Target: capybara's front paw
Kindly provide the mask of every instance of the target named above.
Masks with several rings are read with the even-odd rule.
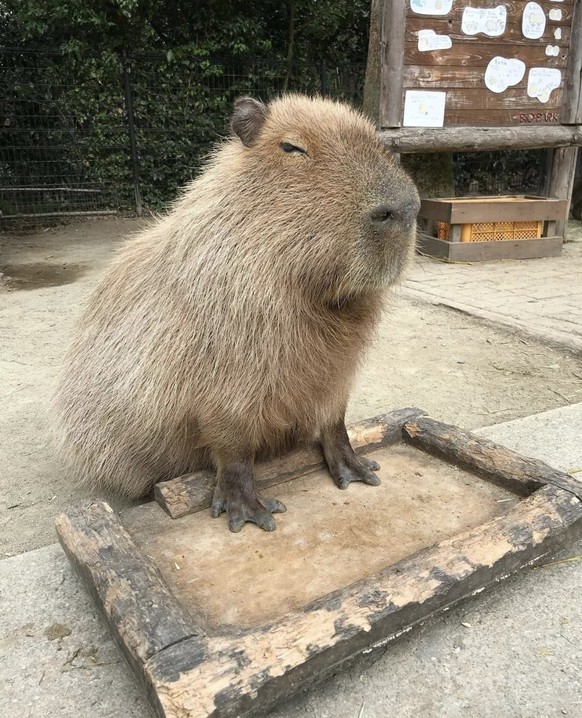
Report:
[[[347,489],[349,484],[353,482],[362,482],[372,486],[378,486],[381,482],[379,478],[374,472],[380,468],[379,464],[372,460],[352,454],[339,460],[334,466],[330,467],[330,472],[338,488],[343,490]]]
[[[231,532],[237,533],[241,531],[246,522],[252,522],[265,531],[273,531],[277,528],[272,514],[285,512],[286,508],[283,503],[275,499],[248,499],[239,494],[234,493],[229,496],[227,492],[221,491],[217,485],[212,503],[211,514],[215,518],[226,512],[228,520],[228,526]]]

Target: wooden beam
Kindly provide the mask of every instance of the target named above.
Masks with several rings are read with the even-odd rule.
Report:
[[[548,484],[567,491],[582,500],[582,482],[570,475],[554,469],[542,461],[522,456],[511,450],[463,429],[443,423],[425,416],[408,422],[404,425],[403,432],[404,439],[415,447],[485,476],[489,480],[504,485],[519,493],[535,491],[543,485]]]
[[[404,57],[404,29],[406,18],[406,0],[383,0],[381,46],[381,73],[380,96],[380,127],[400,127],[402,120],[402,92]]]
[[[582,119],[578,113],[581,94],[582,52],[582,3],[579,2],[575,4],[571,30],[568,64],[564,80],[562,105],[560,113],[560,120],[563,124],[572,125],[581,123]]]
[[[557,234],[565,237],[570,209],[570,205],[575,174],[578,149],[577,147],[560,147],[554,150],[554,153],[550,178],[549,196],[564,200],[565,204],[561,215],[556,222],[556,230]]]
[[[405,128],[379,130],[378,137],[394,152],[407,153],[517,149],[578,146],[582,144],[582,129],[578,127],[555,126],[484,127]]]
[[[65,552],[81,576],[111,628],[115,639],[130,664],[139,675],[144,663],[158,652],[185,639],[202,634],[201,630],[176,601],[153,562],[142,554],[109,505],[102,501],[95,501],[86,506],[77,506],[59,517],[56,522],[58,538]]]

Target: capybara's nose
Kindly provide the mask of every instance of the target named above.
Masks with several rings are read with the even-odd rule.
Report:
[[[373,224],[380,225],[385,225],[391,222],[398,222],[408,224],[414,221],[420,208],[420,202],[417,196],[413,196],[405,201],[401,202],[382,203],[370,211],[369,216]]]

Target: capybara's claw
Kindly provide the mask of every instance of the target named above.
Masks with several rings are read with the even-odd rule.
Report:
[[[261,505],[252,508],[245,506],[240,506],[232,510],[228,510],[228,525],[231,532],[236,533],[240,532],[244,526],[246,522],[250,522],[254,523],[262,529],[266,531],[273,531],[277,528],[275,522],[271,514]]]
[[[380,464],[374,460],[361,456],[357,456],[357,460],[367,468],[372,471],[376,471],[380,469]]]
[[[353,460],[342,462],[337,465],[331,472],[333,478],[339,489],[346,490],[351,482],[362,482],[372,486],[378,486],[381,482],[379,478],[371,469],[379,469],[377,462],[359,457],[355,457]]]
[[[235,497],[230,500],[216,493],[212,504],[211,513],[214,518],[220,516],[223,512],[227,512],[229,530],[234,533],[239,533],[247,522],[254,523],[265,531],[274,531],[277,527],[271,514],[285,512],[286,508],[284,504],[276,499],[246,500],[241,497]]]

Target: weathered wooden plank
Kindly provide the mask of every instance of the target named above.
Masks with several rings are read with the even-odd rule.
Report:
[[[507,14],[508,24],[514,17],[521,19],[523,11],[529,0],[505,0],[503,4],[507,9]],[[546,14],[554,7],[571,7],[575,4],[577,0],[545,0],[540,0],[538,4],[545,10]],[[435,16],[420,14],[413,11],[408,1],[407,3],[407,18],[418,18],[423,19],[428,18],[431,22],[435,19],[442,19],[443,15],[435,15]],[[461,4],[453,3],[452,10],[444,17],[461,19],[465,5]],[[481,0],[469,4],[479,7],[496,7],[498,0]],[[561,3],[558,5],[554,4],[557,2]]]
[[[417,240],[416,249],[419,254],[432,257],[439,259],[444,259],[448,260],[451,249],[451,242],[439,239],[438,238],[425,233],[419,233],[417,236]]]
[[[451,38],[452,42],[475,43],[491,41],[488,37],[481,34],[469,36],[461,31],[461,13],[451,13],[445,17],[433,17],[429,19],[416,15],[408,15],[406,20],[405,37],[406,42],[418,43],[418,31],[429,28],[433,30],[439,35],[446,35]],[[569,25],[559,24],[562,31],[560,41],[554,38],[553,31],[558,24],[551,25],[548,23],[543,37],[538,40],[532,40],[524,37],[522,32],[521,15],[516,18],[508,18],[505,32],[499,39],[512,45],[523,45],[530,46],[534,43],[550,44],[568,48],[571,31]],[[424,51],[427,55],[435,51]]]
[[[381,50],[382,54],[381,73],[380,116],[380,127],[401,127],[402,107],[402,70],[404,62],[404,32],[406,5],[405,0],[384,0],[382,15],[382,31]]]
[[[417,249],[421,254],[454,262],[467,262],[488,261],[504,259],[526,259],[559,256],[563,245],[563,237],[543,237],[539,239],[511,240],[484,242],[450,242],[423,234],[418,236]]]
[[[60,543],[82,578],[110,626],[116,640],[132,667],[139,673],[146,661],[158,652],[170,646],[202,632],[175,600],[152,561],[141,553],[109,505],[101,501],[77,507],[60,516],[55,523]]]
[[[189,474],[156,485],[154,491],[156,502],[173,518],[178,518],[207,508],[211,505],[215,482],[215,473],[206,471]],[[259,491],[295,479],[323,468],[325,464],[319,445],[313,445],[290,453],[284,456],[255,466],[255,477]],[[401,439],[402,426],[408,419],[424,414],[420,409],[408,408],[399,410],[357,423],[348,429],[353,449],[358,452],[372,451]]]
[[[540,460],[524,457],[513,451],[470,432],[426,417],[420,417],[405,424],[403,430],[403,438],[414,446],[458,465],[478,472],[489,480],[499,482],[515,491],[533,491],[546,483],[569,492],[578,498],[582,498],[582,482],[569,475],[552,468]]]
[[[250,630],[238,635],[207,636],[201,641],[186,641],[153,656],[146,666],[146,672],[159,697],[165,718],[229,718],[240,716],[262,715],[277,702],[325,677],[330,670],[345,666],[363,653],[379,651],[403,632],[537,559],[581,533],[582,504],[572,494],[553,486],[546,486],[522,501],[507,514],[388,567],[382,572],[329,595],[269,625]]]
[[[495,222],[537,220],[556,220],[562,216],[566,206],[565,200],[515,195],[513,201],[507,201],[502,198],[489,197],[477,198],[430,198],[422,200],[419,216],[452,224],[459,224],[483,222],[491,222],[493,217]]]
[[[482,87],[456,89],[438,88],[447,90],[446,110],[450,112],[457,110],[477,110],[496,111],[506,109],[511,110],[516,113],[540,112],[545,113],[552,112],[559,113],[561,104],[559,100],[562,90],[561,86],[553,90],[547,103],[542,104],[537,99],[533,99],[527,96],[525,84],[513,88],[509,88],[502,93],[496,94],[488,91],[482,80]]]
[[[485,92],[489,92],[486,88],[484,80],[484,68],[460,67],[450,66],[444,67],[425,65],[408,65],[403,68],[403,85],[405,89],[414,89],[421,88],[439,90],[466,89],[474,88],[481,89]],[[522,87],[526,92],[527,74],[518,87]],[[533,98],[528,98],[531,104]]]
[[[559,112],[555,110],[547,110],[539,103],[539,109],[519,109],[511,110],[505,109],[483,110],[478,109],[466,110],[445,110],[444,122],[446,126],[455,125],[469,127],[483,127],[487,126],[494,127],[515,126],[522,125],[526,127],[537,125],[550,126],[559,124]],[[556,90],[556,101],[561,102],[561,90]]]
[[[523,149],[541,147],[573,146],[582,144],[582,130],[578,127],[524,125],[516,127],[504,127],[494,128],[485,126],[475,127],[411,128],[383,129],[377,135],[392,151],[399,153],[412,153],[446,151],[471,151],[501,149]]]
[[[479,43],[465,42],[454,43],[450,49],[431,52],[425,52],[418,50],[417,42],[404,42],[404,65],[434,66],[445,67],[452,66],[457,67],[465,65],[469,67],[486,67],[492,58],[499,55],[508,58],[522,59],[528,67],[537,66],[565,68],[567,64],[567,53],[565,49],[556,57],[548,57],[545,52],[546,43],[542,46],[531,46],[515,45],[503,42],[499,37],[493,41],[480,41]]]
[[[549,0],[542,0],[538,4],[543,8],[546,15],[546,29],[549,25],[556,26],[562,26],[568,24],[572,16],[572,10],[576,0],[564,0],[558,4]],[[440,15],[434,16],[417,14],[411,9],[408,2],[406,17],[407,21],[414,19],[421,19],[428,23],[445,19],[450,22],[453,27],[461,23],[463,13],[466,3],[454,3],[450,12],[445,16]],[[528,0],[504,0],[503,4],[507,11],[507,25],[521,21],[522,15]],[[477,7],[495,7],[499,4],[498,0],[479,0],[479,2],[469,3]],[[558,21],[551,20],[548,16],[550,10],[557,7],[562,9],[562,19]],[[486,35],[480,33],[477,37],[487,39]]]

